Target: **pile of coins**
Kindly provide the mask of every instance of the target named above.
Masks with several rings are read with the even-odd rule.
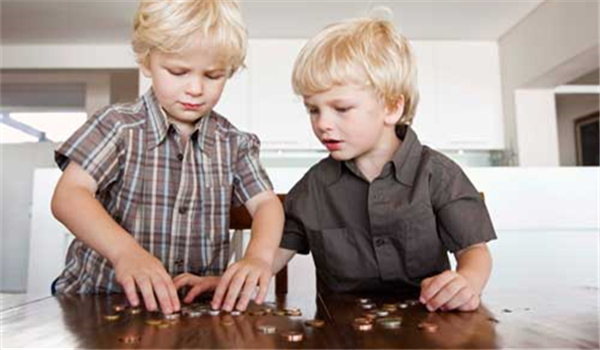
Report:
[[[364,332],[373,330],[375,325],[377,328],[388,329],[400,329],[402,325],[402,317],[393,315],[399,311],[397,310],[402,310],[419,305],[421,303],[417,300],[408,300],[398,303],[383,303],[380,308],[371,299],[365,298],[359,298],[355,300],[359,307],[366,312],[359,317],[355,318],[353,322],[353,328],[358,331]],[[438,325],[433,323],[425,322],[420,322],[417,327],[418,329],[429,332],[436,332],[438,329]]]

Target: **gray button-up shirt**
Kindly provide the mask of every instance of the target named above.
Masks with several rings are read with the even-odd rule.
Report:
[[[385,165],[380,175],[369,184],[353,162],[339,162],[329,157],[312,167],[287,195],[285,203],[286,221],[281,247],[305,254],[312,252],[317,272],[317,286],[319,291],[348,292],[394,292],[417,293],[421,280],[450,268],[447,251],[456,252],[475,244],[488,241],[496,238],[489,214],[478,192],[457,164],[440,153],[421,145],[414,131],[409,126],[397,127],[397,136],[404,141],[391,160]]]

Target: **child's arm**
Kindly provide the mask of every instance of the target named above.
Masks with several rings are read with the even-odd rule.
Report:
[[[456,272],[448,270],[440,274],[423,280],[421,284],[421,290],[420,301],[425,304],[429,311],[434,311],[438,309],[445,311],[455,310],[466,311],[472,311],[478,308],[480,301],[479,297],[491,273],[492,260],[486,243],[479,243],[471,246],[456,253],[457,263],[457,268]]]
[[[55,217],[64,224],[81,241],[109,260],[115,268],[116,280],[123,288],[131,305],[139,305],[136,287],[141,291],[147,310],[155,310],[157,306],[155,293],[162,310],[167,313],[179,310],[180,306],[176,290],[170,276],[166,271],[161,262],[141,247],[130,234],[114,221],[95,197],[97,182],[75,162],[71,162],[64,171],[56,187],[52,201],[52,211]]]
[[[279,248],[276,253],[272,268],[273,274],[274,275],[278,273],[284,266],[286,266],[289,261],[295,256],[296,252],[295,250],[291,250],[283,248]]]
[[[257,284],[259,289],[255,302],[261,304],[266,296],[272,273],[272,266],[282,235],[284,220],[283,208],[279,199],[272,191],[265,191],[253,197],[244,204],[253,218],[250,241],[243,259],[229,267],[222,277],[215,292],[212,303],[212,308],[222,308],[227,311],[232,310],[239,294],[240,296],[237,306],[237,310],[245,310]]]

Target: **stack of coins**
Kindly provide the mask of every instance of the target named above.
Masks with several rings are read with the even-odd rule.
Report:
[[[356,318],[354,321],[353,326],[355,330],[362,331],[371,331],[373,328],[373,324],[369,319],[365,318]]]

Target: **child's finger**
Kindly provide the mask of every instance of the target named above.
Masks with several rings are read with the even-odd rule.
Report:
[[[473,295],[466,303],[458,307],[459,312],[460,311],[467,312],[474,311],[478,308],[480,303],[480,299],[478,295]]]
[[[243,288],[240,294],[239,300],[236,307],[239,311],[243,311],[246,309],[249,302],[252,296],[256,289],[256,285],[260,276],[260,272],[255,272],[257,273],[252,273],[248,275],[244,283]]]
[[[223,275],[215,291],[211,305],[213,309],[220,309],[226,292],[229,286],[231,280],[233,276],[237,270],[237,266],[234,265],[228,269]]]
[[[152,280],[152,286],[154,290],[154,293],[156,296],[161,309],[164,313],[169,314],[173,312],[173,307],[167,288],[162,280],[158,277],[154,277]]]
[[[245,271],[239,271],[231,281],[229,285],[228,291],[223,304],[222,308],[226,311],[231,311],[235,304],[239,294],[245,282],[247,275]]]
[[[178,289],[188,284],[189,280],[191,279],[192,275],[188,273],[182,273],[184,274],[177,275],[177,276],[173,278],[173,284],[175,285],[176,289]]]
[[[173,282],[167,274],[165,273],[166,276],[162,278],[164,282],[168,293],[171,300],[171,304],[173,305],[173,310],[175,311],[179,311],[180,309],[180,305],[179,298],[177,292],[177,290]]]
[[[268,273],[264,273],[266,274],[262,274],[259,280],[259,290],[256,298],[255,301],[257,304],[262,304],[264,301],[268,292],[268,288],[270,283],[271,277],[272,276]]]
[[[467,303],[470,299],[472,295],[467,288],[463,288],[455,293],[453,297],[451,298],[444,304],[440,307],[443,311],[447,311],[454,310]]]
[[[447,303],[456,296],[456,294],[465,286],[455,280],[452,280],[447,283],[431,298],[427,301],[426,306],[429,311],[434,311]]]
[[[184,300],[186,303],[190,303],[199,295],[205,291],[209,289],[210,289],[208,284],[206,283],[200,283],[191,288],[189,292],[185,296]]]
[[[155,301],[153,290],[148,277],[136,277],[136,283],[142,295],[143,300],[147,310],[151,311],[155,311],[157,307],[156,300]]]
[[[138,306],[139,304],[139,300],[136,289],[134,281],[132,277],[128,277],[121,283],[122,287],[131,306]]]
[[[429,300],[435,296],[448,282],[454,278],[454,276],[449,270],[438,275],[433,277],[432,279],[424,289],[422,289],[420,299],[421,303],[425,304],[429,303]]]

